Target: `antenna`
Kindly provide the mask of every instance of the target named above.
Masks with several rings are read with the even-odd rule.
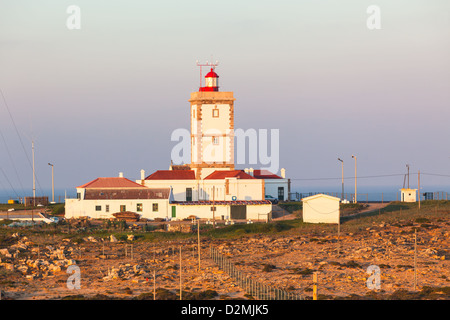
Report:
[[[200,67],[200,89],[202,86],[202,67],[207,66],[213,67],[212,68],[214,71],[215,67],[219,65],[219,63],[216,59],[215,63],[211,62],[208,62],[208,60],[203,64],[198,62],[200,61],[196,60],[196,65]]]
[[[409,183],[409,164],[406,165],[407,169],[407,175],[408,189],[410,188]]]

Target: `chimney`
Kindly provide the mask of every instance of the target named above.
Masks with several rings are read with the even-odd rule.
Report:
[[[254,169],[252,168],[249,169],[249,173],[252,177],[254,174]]]
[[[145,170],[141,169],[140,172],[141,176],[141,180],[145,180]]]
[[[282,168],[280,171],[281,176],[283,179],[287,177],[286,176],[285,172],[286,172],[285,168]]]
[[[245,173],[249,174],[249,170],[250,169],[246,168],[244,170]]]
[[[123,172],[119,172],[119,177],[122,178],[123,178]]]

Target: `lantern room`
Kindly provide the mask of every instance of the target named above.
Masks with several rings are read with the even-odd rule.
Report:
[[[210,72],[206,74],[205,79],[205,86],[200,88],[200,91],[218,91],[219,86],[218,85],[218,80],[219,76],[215,73],[213,68],[211,68]]]

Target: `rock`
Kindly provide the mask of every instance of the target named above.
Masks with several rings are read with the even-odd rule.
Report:
[[[129,241],[133,241],[135,238],[135,236],[131,234],[129,235],[127,235],[127,240]]]
[[[61,271],[61,267],[57,265],[53,264],[51,264],[48,266],[48,270],[52,272],[59,272]]]
[[[29,268],[28,267],[27,265],[23,264],[24,265],[20,265],[16,267],[16,269],[24,274],[26,274],[27,273]]]
[[[68,260],[64,260],[64,264],[65,266],[76,265],[76,261],[72,259],[66,259]]]
[[[37,275],[33,274],[29,275],[26,275],[26,279],[31,280],[35,280],[37,277]]]
[[[118,242],[118,240],[114,235],[110,235],[110,242]]]
[[[5,269],[10,271],[14,271],[14,265],[11,263],[1,263],[1,266],[5,268]]]

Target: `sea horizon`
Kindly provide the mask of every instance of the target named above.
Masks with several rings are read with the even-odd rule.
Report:
[[[358,202],[387,201],[398,201],[400,198],[400,190],[403,186],[358,186],[357,193]],[[301,194],[304,197],[313,194],[321,193],[330,194],[337,197],[341,197],[341,186],[327,186],[301,187],[295,186],[291,188],[291,201],[295,193]],[[32,196],[32,190],[29,191],[24,195],[16,190],[0,189],[0,203],[7,203],[9,199],[16,200],[20,198]],[[440,192],[439,199],[445,199],[450,193],[450,186],[442,185],[421,186],[421,192],[422,194],[426,192],[435,193]],[[76,198],[76,188],[62,188],[56,189],[55,187],[55,202],[64,202],[64,198]],[[42,190],[36,190],[36,197],[47,196],[50,202],[52,200],[52,193],[51,189],[46,189]],[[352,201],[352,199],[347,199],[352,197],[354,193],[354,186],[350,185],[344,188],[344,196],[347,200]],[[410,186],[411,189],[417,189],[417,186]]]

